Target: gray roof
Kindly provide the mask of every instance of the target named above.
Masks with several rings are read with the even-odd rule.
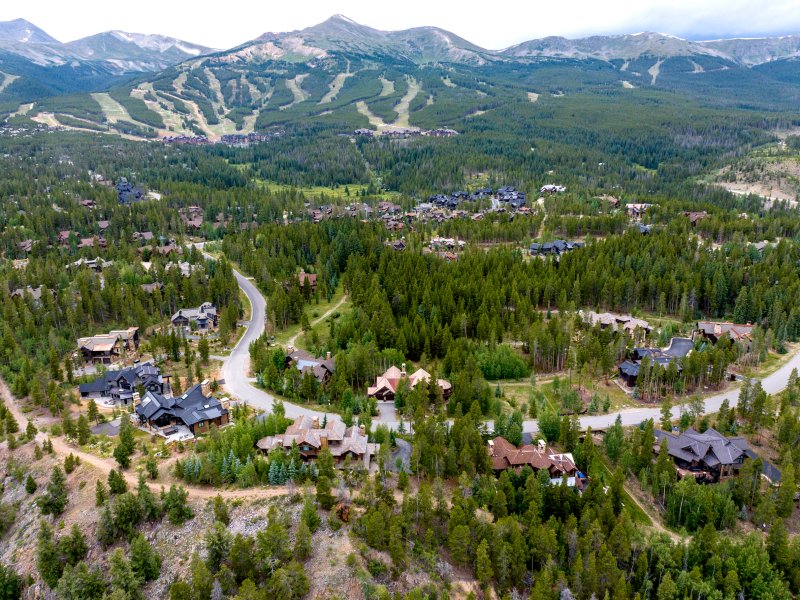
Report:
[[[206,421],[218,418],[228,412],[215,397],[205,397],[202,392],[202,384],[197,384],[180,396],[168,398],[154,392],[148,391],[136,409],[136,413],[141,417],[147,420],[155,420],[166,414],[181,420],[185,425],[190,426],[202,421]]]
[[[708,429],[703,433],[698,433],[695,429],[690,428],[678,435],[656,430],[654,434],[659,443],[662,439],[666,439],[670,455],[686,462],[696,462],[712,468],[740,463],[749,447],[743,438],[727,438],[713,428]]]

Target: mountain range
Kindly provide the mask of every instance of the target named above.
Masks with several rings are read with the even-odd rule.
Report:
[[[355,22],[339,14],[322,23],[299,31],[265,34],[231,49],[220,51],[169,37],[109,31],[64,44],[23,19],[0,24],[0,101],[38,102],[53,112],[90,120],[94,125],[113,128],[118,121],[152,129],[160,134],[193,132],[213,136],[297,120],[337,118],[374,127],[411,125],[415,121],[445,125],[484,112],[529,91],[535,97],[602,89],[664,88],[713,104],[790,109],[800,100],[800,36],[692,41],[665,34],[649,32],[570,39],[555,36],[524,42],[503,50],[486,50],[448,31],[434,27],[421,27],[400,31],[381,31]],[[76,93],[94,93],[86,111],[69,110],[51,98]]]

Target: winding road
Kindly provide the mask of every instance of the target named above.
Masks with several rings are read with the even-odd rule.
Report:
[[[266,320],[266,300],[254,284],[239,272],[234,270],[239,286],[247,297],[252,307],[250,324],[247,330],[224,363],[222,371],[225,379],[225,389],[233,396],[258,409],[270,411],[276,398],[254,385],[249,376],[249,345],[263,333]],[[659,420],[661,416],[660,406],[650,407],[635,407],[608,414],[584,416],[579,419],[582,430],[590,426],[594,430],[605,429],[613,425],[618,414],[624,426],[636,425],[647,419]],[[785,389],[791,371],[796,368],[800,371],[800,350],[781,367],[761,380],[762,386],[768,394],[775,394]],[[737,405],[739,390],[735,388],[704,399],[705,413],[716,413],[726,399],[732,407]],[[284,401],[285,413],[290,418],[305,415],[323,417],[323,413]],[[393,429],[400,427],[393,410],[384,417],[373,418],[373,424],[384,424]],[[538,431],[538,421],[526,419],[523,423],[523,432],[534,433]],[[687,405],[675,405],[672,410],[673,418],[678,419]],[[318,324],[340,305],[338,305],[313,322]],[[487,421],[488,428],[493,428],[493,422]],[[327,418],[339,418],[334,413]]]

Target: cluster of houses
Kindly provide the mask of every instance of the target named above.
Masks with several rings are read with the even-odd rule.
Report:
[[[429,196],[428,202],[432,205],[454,209],[462,202],[474,202],[484,200],[492,200],[493,207],[498,207],[502,203],[508,204],[515,209],[521,208],[526,202],[526,193],[519,191],[513,186],[504,186],[499,188],[494,192],[491,187],[480,188],[474,192],[470,193],[463,191],[456,191],[449,194],[436,194]]]
[[[272,139],[283,136],[285,132],[281,130],[277,130],[272,132],[253,132],[246,134],[226,134],[221,136],[219,140],[211,140],[205,136],[199,136],[179,135],[162,137],[161,141],[166,144],[179,145],[202,146],[206,145],[221,144],[236,147],[248,147],[254,144],[266,142]]]
[[[586,487],[588,477],[577,469],[573,456],[569,453],[559,453],[547,445],[544,440],[539,440],[536,445],[532,444],[526,444],[520,447],[515,446],[503,437],[498,436],[488,441],[487,446],[493,469],[496,474],[506,470],[520,471],[525,467],[530,467],[536,474],[540,471],[547,471],[551,485],[561,485],[565,477],[567,486],[577,488],[580,492]]]
[[[699,321],[690,338],[678,337],[673,337],[668,348],[662,349],[638,347],[633,350],[629,358],[619,365],[619,376],[630,387],[635,387],[637,382],[642,361],[646,356],[652,364],[657,364],[666,368],[670,363],[675,362],[679,373],[681,369],[680,360],[689,354],[694,348],[695,340],[701,340],[714,344],[726,336],[736,343],[742,344],[748,347],[752,339],[752,333],[754,328],[753,324],[737,324],[728,322]],[[641,331],[645,336],[651,329],[645,321],[637,320],[629,317],[627,322],[621,325],[628,330],[631,326],[633,331]],[[607,313],[600,315],[590,312],[584,313],[587,319],[593,322],[612,324],[618,316]],[[616,328],[621,324],[617,323]]]
[[[130,327],[123,330],[113,330],[106,334],[101,334],[93,336],[78,338],[77,343],[78,349],[87,363],[96,364],[110,364],[130,354],[135,354],[138,350],[140,340],[138,327]]]
[[[96,256],[95,258],[91,259],[80,258],[73,262],[67,265],[67,269],[74,269],[87,268],[98,273],[109,267],[113,264],[113,261],[108,261]]]
[[[576,241],[569,241],[558,239],[551,242],[539,243],[532,243],[529,250],[531,256],[545,256],[554,255],[559,256],[567,252],[584,247],[585,243]]]
[[[203,211],[201,207],[192,205],[194,206],[179,208],[178,211],[179,217],[187,230],[197,230],[201,228],[204,222]]]
[[[395,139],[405,139],[415,137],[430,137],[447,138],[459,135],[458,131],[447,128],[438,128],[427,130],[422,130],[418,128],[395,128],[377,131],[372,129],[364,128],[359,128],[352,132],[352,137],[363,137],[367,138],[384,137]]]
[[[364,469],[369,470],[371,460],[378,454],[379,444],[369,442],[367,434],[363,425],[347,427],[340,419],[328,419],[324,426],[320,426],[319,417],[304,415],[296,418],[284,433],[260,439],[255,445],[266,454],[274,450],[290,451],[295,444],[303,461],[315,460],[324,449],[328,449],[338,466],[343,466],[348,457],[354,466],[363,465]]]
[[[606,329],[611,328],[613,332],[623,331],[629,334],[632,338],[641,340],[648,335],[653,329],[651,325],[645,320],[634,317],[630,315],[623,315],[609,312],[599,313],[592,311],[579,311],[579,315],[583,321],[592,326],[598,326],[602,329]]]

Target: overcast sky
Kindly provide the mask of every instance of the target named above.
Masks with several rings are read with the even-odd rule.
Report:
[[[267,31],[290,31],[319,23],[336,13],[343,14],[360,23],[383,30],[393,30],[426,25],[437,25],[488,49],[499,49],[525,40],[552,35],[579,37],[588,35],[656,31],[693,39],[724,37],[748,37],[800,33],[800,2],[793,0],[495,0],[488,2],[441,0],[405,0],[398,2],[367,0],[308,0],[255,2],[251,0],[237,0],[189,2],[182,0],[137,0],[133,2],[110,2],[106,0],[36,0],[32,3],[7,0],[0,2],[0,21],[23,17],[62,41],[68,41],[110,29],[142,33],[158,33],[217,48],[229,48],[254,38]]]

